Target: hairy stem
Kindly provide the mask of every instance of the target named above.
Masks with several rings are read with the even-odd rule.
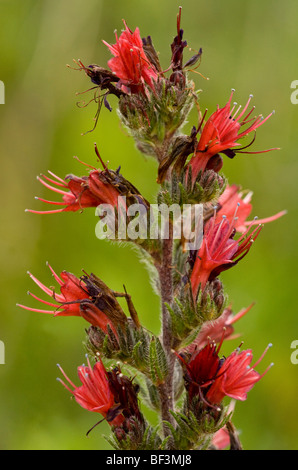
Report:
[[[161,334],[163,346],[168,360],[168,367],[169,373],[164,383],[159,386],[159,391],[161,407],[161,419],[173,423],[173,418],[169,411],[173,408],[173,373],[175,357],[172,352],[172,341],[170,319],[165,303],[172,304],[173,296],[172,264],[173,248],[173,240],[172,227],[171,227],[168,239],[163,240],[163,249],[161,262],[157,267],[159,275],[161,296],[162,312],[162,330]],[[166,425],[164,425],[164,433],[165,437],[168,435],[169,431]]]

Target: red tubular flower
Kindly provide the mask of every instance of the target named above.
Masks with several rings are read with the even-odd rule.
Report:
[[[90,298],[88,293],[85,289],[86,285],[82,282],[71,273],[65,271],[61,272],[60,277],[55,272],[50,265],[48,265],[55,279],[60,287],[60,294],[56,294],[54,288],[48,288],[29,272],[28,273],[32,280],[48,295],[53,298],[56,303],[43,300],[36,296],[30,292],[27,293],[37,300],[44,304],[55,308],[50,310],[38,309],[17,304],[19,306],[28,310],[38,312],[49,314],[53,314],[55,316],[80,316],[80,302]]]
[[[252,355],[251,350],[239,352],[239,348],[230,355],[227,359],[219,357],[219,353],[224,337],[223,338],[218,346],[213,342],[209,342],[203,349],[196,351],[190,356],[189,360],[185,360],[185,354],[177,355],[181,362],[184,369],[184,378],[190,401],[196,396],[208,406],[212,408],[217,408],[221,403],[225,396],[242,401],[246,400],[247,394],[253,387],[267,372],[273,364],[270,364],[262,375],[255,371],[255,367],[260,363],[267,351],[273,345],[269,344],[257,362],[251,367]]]
[[[235,207],[238,206],[237,213],[237,217],[234,225],[237,232],[245,233],[248,226],[267,223],[276,220],[287,213],[286,211],[282,211],[274,215],[267,218],[250,221],[246,221],[252,210],[251,198],[253,193],[248,191],[246,195],[241,191],[239,186],[232,184],[234,185],[228,186],[218,200],[217,221],[218,223],[221,219],[223,213],[232,224],[232,222],[235,215]]]
[[[252,366],[250,365],[253,358],[252,351],[248,350],[240,352],[238,349],[231,354],[225,361],[218,375],[211,386],[206,395],[206,399],[211,403],[218,404],[222,401],[225,396],[239,400],[244,402],[247,398],[247,394],[253,387],[267,372],[273,364],[270,364],[263,374],[260,375],[255,369],[255,368],[260,362],[272,344],[269,344],[257,362]]]
[[[224,215],[220,223],[216,223],[216,215],[209,220],[205,226],[202,244],[196,255],[191,275],[191,283],[194,299],[196,299],[199,287],[203,291],[207,282],[218,276],[221,272],[230,268],[236,264],[247,254],[260,232],[262,226],[258,226],[250,233],[250,226],[246,231],[238,240],[234,240],[235,230],[235,216],[232,224]]]
[[[76,387],[68,377],[60,366],[58,366],[68,383],[64,383],[61,379],[58,379],[75,398],[79,405],[90,411],[100,413],[107,422],[112,426],[117,428],[114,430],[119,440],[125,438],[126,433],[130,431],[132,425],[135,427],[137,423],[140,431],[144,432],[144,419],[139,408],[137,395],[139,390],[139,386],[133,383],[131,379],[121,373],[120,367],[117,367],[109,371],[106,370],[100,358],[99,357],[92,370],[88,357],[87,359],[87,366],[83,365],[78,368],[78,375],[82,384],[80,387]],[[95,427],[93,426],[88,433]]]
[[[88,359],[88,366],[83,365],[78,368],[78,375],[82,385],[78,387],[73,384],[60,366],[58,366],[68,383],[67,385],[60,379],[58,379],[75,398],[75,399],[80,406],[89,411],[99,413],[108,421],[111,426],[121,426],[123,423],[125,418],[121,413],[122,409],[121,404],[115,402],[115,397],[109,381],[108,373],[100,359],[95,364],[93,370]]]
[[[234,91],[233,89],[230,98],[227,104],[222,108],[218,108],[210,117],[204,126],[202,133],[194,154],[188,165],[192,168],[192,180],[195,181],[200,171],[204,171],[210,159],[217,154],[224,152],[232,158],[235,154],[234,148],[240,145],[238,140],[252,132],[265,123],[274,112],[268,115],[265,119],[261,116],[252,119],[248,119],[253,111],[254,107],[245,115],[245,114],[252,98],[251,94],[243,110],[239,113],[241,106],[234,112],[236,104],[231,108],[231,102]],[[253,121],[246,129],[241,132],[241,128],[251,122]],[[263,152],[254,152],[258,154]]]
[[[48,310],[30,307],[18,304],[18,306],[30,311],[51,314],[54,316],[79,316],[83,318],[93,326],[100,328],[103,332],[108,334],[108,324],[117,338],[117,335],[113,319],[114,315],[116,324],[121,324],[126,320],[126,316],[113,296],[106,300],[107,295],[92,283],[93,275],[92,279],[85,276],[84,280],[76,278],[73,274],[64,271],[58,276],[50,265],[49,267],[55,279],[58,283],[60,287],[60,294],[56,294],[54,288],[48,288],[29,272],[29,274],[32,280],[48,295],[53,298],[56,303],[43,300],[30,292],[27,293],[45,305],[52,307],[52,309]]]
[[[135,32],[132,32],[124,21],[125,29],[118,38],[116,33],[116,42],[113,46],[104,41],[102,42],[107,46],[114,57],[109,60],[108,64],[113,73],[121,80],[118,83],[123,91],[135,93],[144,92],[144,82],[153,90],[153,81],[158,80],[158,74],[153,64],[149,62],[144,51],[142,40],[140,36],[139,28],[136,28]]]
[[[89,207],[96,207],[102,204],[110,204],[117,208],[119,194],[118,190],[113,186],[105,176],[105,171],[95,170],[90,172],[89,177],[79,177],[72,175],[67,176],[64,180],[50,172],[49,173],[54,179],[48,177],[42,174],[42,178],[38,177],[38,180],[47,188],[57,193],[62,195],[62,201],[58,202],[54,201],[50,201],[37,197],[37,199],[50,204],[64,206],[63,208],[46,211],[26,210],[29,212],[41,214],[49,214],[67,211],[77,211]]]

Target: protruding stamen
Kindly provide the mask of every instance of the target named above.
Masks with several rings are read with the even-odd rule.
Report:
[[[27,273],[30,277],[47,295],[52,296],[53,296],[53,290],[47,287],[42,283],[33,275],[28,271],[27,272]]]
[[[27,310],[34,312],[49,314],[52,314],[52,316],[54,312],[51,310],[45,310],[34,308],[30,308],[32,307],[25,306],[21,304],[16,304],[16,306],[24,309]]]
[[[51,302],[46,301],[38,297],[34,294],[29,291],[26,293],[29,295],[40,302],[45,304],[56,308],[59,307],[58,305]],[[51,312],[54,313],[54,312],[55,311]]]
[[[251,100],[253,97],[252,93],[250,96],[249,94],[249,98],[247,102],[239,116],[237,117],[236,121],[238,122],[246,111],[249,105]]]
[[[34,196],[35,200],[38,200],[49,204],[65,206],[65,203],[61,201],[50,201],[37,196]]]
[[[37,178],[39,182],[41,182],[44,186],[53,191],[63,195],[68,195],[68,193],[66,192],[53,187],[47,183],[42,179],[38,176]]]
[[[269,343],[267,347],[266,347],[264,351],[260,357],[252,367],[253,368],[255,368],[262,360],[266,354],[269,349],[273,346],[272,343]]]
[[[75,389],[76,387],[66,374],[62,368],[58,363],[57,366],[69,384]],[[68,390],[70,389],[66,386],[66,387]],[[73,391],[70,392],[73,393]],[[63,382],[62,383],[65,385]]]
[[[58,180],[54,180],[43,174],[42,173],[39,178],[38,176],[37,178],[39,181],[41,176],[43,178],[45,179],[51,183],[57,186],[58,186],[62,187],[67,188],[67,186],[66,182],[57,176],[53,173],[49,171],[47,172],[52,176]]]
[[[62,286],[64,283],[65,282],[61,280],[57,274],[53,269],[49,263],[47,261],[46,264],[49,268],[53,275],[56,281]]]
[[[258,219],[258,221],[257,222],[253,221],[245,221],[245,223],[243,223],[247,226],[250,226],[258,224],[262,224],[274,221],[286,214],[287,214],[287,211],[282,211],[272,216],[262,219]]]

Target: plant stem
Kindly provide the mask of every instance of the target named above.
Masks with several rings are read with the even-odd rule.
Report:
[[[168,360],[168,375],[165,382],[158,387],[159,391],[161,407],[161,418],[173,424],[173,418],[169,411],[173,408],[173,373],[175,357],[172,352],[172,342],[170,320],[170,316],[165,304],[172,304],[173,296],[172,262],[173,250],[173,231],[172,226],[170,223],[169,238],[164,240],[163,241],[162,262],[158,264],[157,269],[159,274],[162,310],[162,334],[161,332],[163,346]],[[165,424],[163,428],[165,437],[169,434],[169,430]]]

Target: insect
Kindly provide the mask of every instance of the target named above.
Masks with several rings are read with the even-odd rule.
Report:
[[[95,64],[92,64],[88,66],[84,65],[81,60],[76,61],[74,58],[75,64],[79,67],[72,67],[69,65],[66,66],[75,70],[83,70],[90,79],[95,86],[88,89],[83,92],[78,92],[77,95],[89,92],[95,89],[93,98],[86,103],[85,101],[76,103],[78,107],[83,108],[87,106],[92,102],[98,103],[98,107],[94,119],[95,122],[93,128],[85,133],[92,132],[96,128],[100,113],[103,102],[105,106],[109,111],[113,111],[107,99],[108,95],[112,94],[120,98],[124,93],[117,86],[117,82],[119,82],[119,79],[114,73]]]

